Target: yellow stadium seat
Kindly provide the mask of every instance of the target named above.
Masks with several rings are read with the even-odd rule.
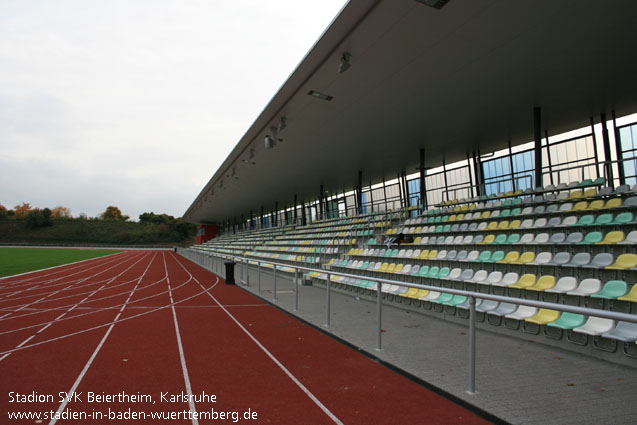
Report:
[[[487,227],[487,230],[496,230],[498,226],[498,222],[494,221],[492,222],[490,222]]]
[[[520,254],[518,251],[511,251],[506,254],[506,255],[504,259],[500,261],[497,262],[499,263],[512,263],[519,260]]]
[[[583,196],[584,195],[582,190],[576,190],[572,192],[571,192],[569,196],[566,199],[570,200],[582,198]]]
[[[514,229],[520,227],[521,223],[521,220],[516,219],[516,220],[511,221],[508,228],[510,229]]]
[[[535,284],[531,286],[526,288],[527,290],[538,291],[544,291],[553,288],[556,284],[556,277],[549,275],[544,275],[539,278]]]
[[[428,290],[421,289],[416,295],[415,298],[420,299],[421,299],[427,296],[427,294],[428,296],[430,291]]]
[[[509,222],[506,220],[499,222],[497,228],[499,230],[505,230],[509,228]]]
[[[541,325],[545,325],[549,323],[553,322],[559,319],[561,315],[561,313],[555,310],[545,309],[541,308],[538,313],[533,316],[524,320],[528,321],[526,322],[535,323]]]
[[[521,276],[517,283],[511,285],[507,287],[510,288],[524,289],[534,285],[535,284],[537,279],[535,274],[528,273],[530,274],[525,274]]]
[[[428,257],[427,255],[427,259],[433,259],[437,257],[438,255],[438,250],[434,250],[436,249],[430,251]]]
[[[489,210],[485,211],[480,215],[480,219],[485,219],[490,217],[491,213],[491,211],[487,211]]]
[[[514,262],[511,262],[511,264],[525,264],[531,262],[535,259],[535,254],[536,253],[528,251],[530,252],[525,252],[521,254],[518,260]]]
[[[608,233],[607,233],[603,240],[596,243],[601,245],[608,244],[616,244],[625,240],[625,233],[622,231],[612,231]]]
[[[415,239],[413,243],[416,244],[420,244],[422,240],[422,237],[419,237],[415,238]]]
[[[419,291],[419,289],[415,288],[410,288],[405,292],[398,295],[409,298],[416,298],[415,295],[417,295]]]
[[[378,271],[379,272],[384,273],[382,272],[387,272],[387,271],[390,266],[388,263],[383,263]],[[395,265],[394,266],[395,268]]]
[[[391,263],[388,267],[385,272],[388,273],[394,273],[396,268],[396,264],[395,263]],[[381,268],[382,270],[382,267]]]
[[[632,254],[623,254],[618,257],[617,258],[614,264],[606,267],[606,269],[621,270],[625,270],[637,267],[637,254]]]
[[[599,199],[591,202],[587,208],[587,210],[595,210],[600,209],[604,207],[604,201],[600,199]]]
[[[592,197],[597,195],[597,193],[598,193],[596,188],[588,188],[590,189],[586,189],[583,194],[583,197],[587,198],[588,197]]]
[[[613,199],[609,199],[604,206],[604,209],[616,208],[622,206],[623,202],[621,198],[611,198]]]
[[[628,294],[625,295],[617,298],[617,299],[622,301],[637,302],[637,284],[635,284],[631,289]]]
[[[429,254],[429,250],[425,249],[426,250],[422,250],[421,253],[418,258],[424,260],[428,258]]]
[[[495,235],[491,234],[489,235],[487,235],[482,241],[477,244],[482,245],[493,243],[495,239]]]
[[[397,264],[394,270],[393,269],[393,273],[399,273],[403,270],[404,266],[403,264]]]
[[[586,201],[579,201],[572,207],[570,211],[582,211],[587,209],[588,207],[588,202]]]

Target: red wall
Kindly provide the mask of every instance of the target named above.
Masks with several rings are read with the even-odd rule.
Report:
[[[219,229],[217,225],[198,225],[197,237],[196,242],[198,244],[202,244],[216,237],[219,233]]]

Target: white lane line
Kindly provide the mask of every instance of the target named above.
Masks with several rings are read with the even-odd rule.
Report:
[[[21,347],[0,352],[0,355],[2,355],[26,349],[67,338],[84,333],[88,332],[108,326],[130,320],[168,308],[173,305],[177,306],[182,303],[186,302],[201,295],[215,287],[220,281],[218,276],[215,276],[216,280],[214,284],[209,288],[195,294],[182,300],[178,301],[173,304],[169,304],[155,307],[150,310],[134,315],[129,316],[125,318],[108,322],[60,336]]]
[[[22,347],[38,334],[42,332],[52,324],[60,320],[69,313],[76,307],[88,299],[92,295],[108,285],[109,282],[111,282],[129,270],[143,259],[143,257],[138,260],[132,264],[123,271],[117,275],[113,277],[110,281],[105,283],[99,288],[69,309],[61,314],[53,321],[47,324],[42,328],[34,334],[29,337],[17,346],[15,348],[20,348]],[[139,283],[147,271],[154,258],[154,256],[149,263],[147,267],[142,276],[138,279],[137,286]],[[0,362],[7,358],[11,353],[9,352],[0,356]]]
[[[170,300],[177,341],[183,375],[186,389],[189,396],[189,408],[192,413],[192,421],[193,425],[198,425],[198,420],[195,413],[197,411],[193,399],[193,394],[190,380],[185,358],[177,317],[174,305],[174,301],[167,267],[165,254],[163,254],[163,258],[166,274],[168,275],[167,280],[169,291]]]
[[[316,404],[335,424],[343,425],[343,422],[330,411],[317,397],[294,376],[275,356],[242,325],[208,290],[206,293],[239,327],[278,367]],[[180,261],[176,259],[176,260],[187,273],[191,274]],[[197,278],[191,275],[196,282],[203,288],[204,288],[198,280]]]
[[[119,252],[121,253],[111,254],[100,257],[83,260],[77,262],[65,264],[53,267],[11,276],[8,276],[0,278],[0,289],[13,289],[27,287],[18,292],[36,289],[32,286],[39,283],[41,284],[45,284],[92,269],[113,262],[114,257],[125,253]],[[91,267],[77,271],[69,275],[64,275],[59,278],[53,278],[48,280],[32,282],[27,282],[37,279],[41,279],[48,276],[54,275],[60,272],[66,272],[75,270],[84,266],[86,262],[92,262],[93,267]],[[38,274],[35,276],[29,277],[26,279],[9,282],[2,282],[3,279],[7,279],[18,276],[27,276],[33,274]],[[68,270],[55,270],[51,273],[40,274],[41,271],[68,267]],[[3,293],[1,298],[6,298],[4,297],[10,293]]]
[[[39,299],[23,305],[19,308],[10,312],[0,316],[0,319],[3,319],[8,316],[14,313],[22,310],[28,307],[38,303],[58,293],[76,286],[85,281],[108,271],[126,262],[128,260],[124,258],[124,261],[119,262],[106,269],[104,269],[90,276],[84,278],[63,288],[56,291],[52,292],[45,296]],[[63,280],[63,277],[59,278]]]
[[[141,276],[133,289],[130,293],[127,300],[122,306],[115,319],[105,333],[102,339],[78,376],[70,390],[66,394],[70,394],[74,393],[95,359],[111,332],[125,308],[149,269],[156,255],[150,261],[148,266]],[[57,422],[57,418],[65,409],[69,399],[67,397],[59,407],[55,415],[48,424],[53,425]]]

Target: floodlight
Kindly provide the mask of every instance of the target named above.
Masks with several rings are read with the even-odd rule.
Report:
[[[341,57],[338,70],[339,73],[342,73],[349,69],[351,65],[350,62],[351,54],[348,52],[344,52]]]
[[[450,0],[414,0],[416,1],[431,7],[433,8],[440,9],[447,4]]]

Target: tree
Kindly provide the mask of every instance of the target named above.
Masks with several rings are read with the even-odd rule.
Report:
[[[105,211],[101,214],[101,218],[104,220],[113,221],[126,221],[130,218],[127,216],[122,214],[121,210],[118,207],[114,206],[108,206]]]
[[[174,221],[175,219],[174,217],[166,214],[162,214],[158,215],[153,212],[144,212],[139,217],[139,222],[143,224],[168,224]]]
[[[19,218],[23,218],[27,216],[30,211],[32,211],[32,208],[30,204],[24,202],[20,205],[18,205],[14,207],[15,215]]]
[[[8,216],[8,212],[6,207],[4,205],[0,204],[0,219],[6,218]]]
[[[44,227],[52,225],[51,218],[51,210],[47,208],[43,209],[45,210],[35,209],[29,211],[26,217],[27,226],[33,228]]]
[[[61,206],[56,206],[51,212],[51,216],[54,218],[72,218],[71,211],[69,208]]]

